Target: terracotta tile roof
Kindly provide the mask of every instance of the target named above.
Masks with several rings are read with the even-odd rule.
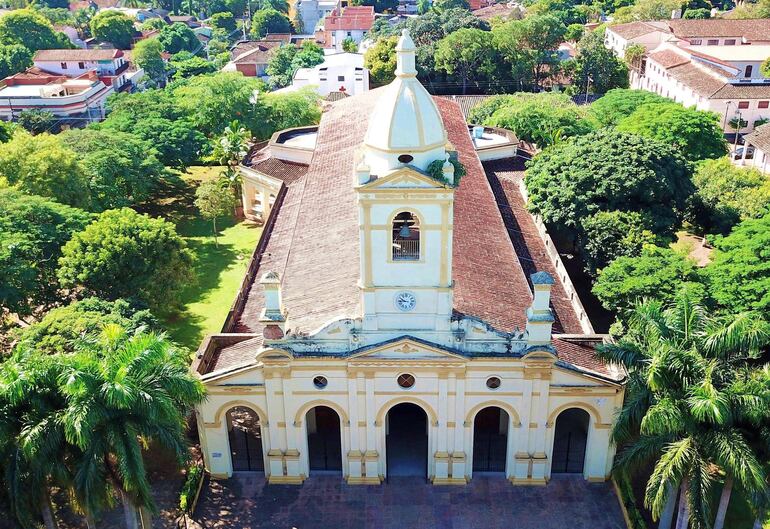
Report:
[[[247,163],[247,166],[262,173],[282,181],[287,184],[291,183],[305,176],[309,167],[305,164],[287,161],[272,157],[268,157],[263,159],[259,159],[252,162]]]
[[[581,340],[573,340],[569,338],[558,338],[554,337],[553,343],[559,358],[559,363],[565,363],[576,367],[581,370],[586,370],[591,371],[603,377],[613,379],[618,381],[624,379],[625,373],[621,371],[613,369],[601,361],[596,355],[595,347],[600,341],[593,342]]]
[[[668,25],[664,22],[648,22],[638,21],[623,24],[611,25],[608,29],[620,36],[626,39],[632,39],[657,31],[669,32]]]
[[[32,61],[90,61],[109,60],[123,56],[123,51],[115,49],[49,49],[47,50],[38,50],[35,54]]]
[[[537,271],[548,271],[556,280],[551,293],[551,306],[555,313],[554,333],[582,334],[582,327],[549,256],[532,217],[527,210],[518,186],[524,175],[524,160],[519,158],[492,161],[482,163],[495,197],[500,214],[506,227],[508,238],[512,244],[519,264],[527,278]]]
[[[689,58],[678,53],[672,50],[665,50],[649,54],[649,58],[659,64],[664,68],[669,68],[690,62]]]
[[[674,78],[693,90],[694,92],[707,97],[711,97],[716,92],[726,84],[724,80],[718,78],[706,72],[689,62],[667,69],[667,72]]]
[[[324,99],[329,102],[335,102],[346,98],[350,96],[343,91],[333,91],[328,94]]]
[[[766,124],[756,128],[752,133],[745,135],[744,138],[745,142],[754,146],[765,153],[770,153],[770,124]]]
[[[269,270],[280,272],[282,279],[282,296],[287,313],[287,328],[310,333],[334,318],[360,315],[358,210],[351,178],[355,150],[359,147],[368,125],[368,117],[383,90],[379,89],[341,100],[330,107],[321,119],[315,153],[305,176],[289,181],[271,233],[262,253],[257,277]],[[454,309],[456,313],[477,317],[504,331],[525,328],[526,308],[531,304],[532,296],[526,273],[544,269],[557,276],[548,259],[544,246],[515,186],[523,171],[520,161],[494,162],[484,167],[478,159],[459,105],[445,98],[435,98],[450,140],[467,172],[455,193],[453,244]],[[254,282],[248,289],[243,310],[228,333],[261,333],[264,329],[258,320],[264,302],[261,284]],[[261,338],[253,338],[221,349],[210,364],[209,372],[247,363],[261,344]],[[555,332],[581,334],[581,327],[558,279],[552,291],[552,302],[557,318]],[[559,345],[566,350],[564,362],[573,363],[584,357],[590,371],[600,369],[589,358],[585,346]]]
[[[699,20],[679,19],[666,21],[676,37],[683,38],[708,37],[743,37],[750,41],[770,41],[770,19],[714,19]]]
[[[366,31],[370,30],[374,20],[374,6],[352,6],[343,9],[341,14],[336,9],[324,19],[324,30],[328,32],[340,30],[346,31],[353,30],[361,30]]]
[[[444,96],[438,96],[456,102],[460,107],[465,118],[467,120],[470,110],[490,97],[489,95],[448,95]]]
[[[770,99],[770,82],[763,84],[723,84],[711,97],[714,99]]]
[[[231,50],[230,55],[233,62],[241,64],[243,63],[256,64],[268,64],[272,49],[278,47],[282,44],[280,41],[243,41],[236,44]]]
[[[504,3],[497,3],[477,9],[471,11],[473,15],[480,19],[489,21],[494,18],[498,17],[505,19],[508,17],[518,8]]]

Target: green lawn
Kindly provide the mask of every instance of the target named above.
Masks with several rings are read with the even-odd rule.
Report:
[[[255,248],[262,229],[248,222],[237,222],[233,219],[218,219],[218,246],[214,242],[212,222],[202,219],[193,204],[195,186],[204,179],[216,178],[220,171],[221,167],[191,167],[186,174],[180,175],[187,185],[179,191],[176,197],[163,206],[162,215],[176,223],[179,234],[184,237],[197,259],[195,268],[197,283],[189,287],[182,295],[183,311],[163,322],[174,340],[192,349],[197,349],[205,335],[220,330],[243,279],[249,259]]]

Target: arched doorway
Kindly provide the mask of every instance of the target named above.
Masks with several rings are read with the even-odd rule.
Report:
[[[325,406],[316,406],[308,411],[306,416],[309,464],[311,472],[334,471],[342,471],[342,457],[340,419],[339,415],[332,408]]]
[[[259,417],[254,411],[246,407],[239,406],[230,409],[226,414],[232,467],[232,471],[264,471],[262,435]]]
[[[401,403],[391,408],[387,413],[385,426],[386,430],[386,460],[388,477],[403,476],[418,476],[427,478],[428,453],[428,418],[425,412],[420,406],[410,403]]]
[[[505,472],[506,468],[507,444],[509,417],[507,412],[496,406],[490,406],[479,411],[474,419],[473,436],[473,472]]]
[[[583,473],[584,469],[589,424],[590,416],[585,410],[577,408],[571,408],[560,413],[556,420],[553,447],[551,473]]]

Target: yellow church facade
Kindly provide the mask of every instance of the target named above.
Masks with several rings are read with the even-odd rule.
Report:
[[[481,472],[522,485],[545,485],[553,474],[572,473],[593,481],[607,480],[615,451],[609,435],[614,414],[622,404],[625,373],[596,359],[594,348],[605,338],[594,333],[565,274],[547,260],[547,245],[525,228],[534,221],[517,203],[514,186],[499,183],[493,165],[483,164],[458,105],[431,97],[416,78],[414,45],[406,32],[398,42],[396,79],[386,87],[339,101],[324,112],[319,128],[281,132],[257,155],[250,175],[274,182],[275,195],[243,287],[222,332],[208,337],[198,352],[194,368],[208,388],[208,399],[195,411],[204,459],[213,477],[226,478],[237,472],[263,472],[269,483],[298,484],[315,474],[337,474],[349,484],[378,485],[392,476],[412,476],[439,485],[464,485]],[[302,146],[305,164],[281,155],[292,141]],[[246,209],[253,197],[244,195]]]

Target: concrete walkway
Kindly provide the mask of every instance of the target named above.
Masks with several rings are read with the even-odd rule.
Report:
[[[557,476],[545,487],[513,486],[501,477],[475,477],[468,486],[433,486],[415,478],[393,478],[383,486],[348,486],[337,476],[312,476],[301,486],[267,485],[262,475],[239,474],[226,481],[210,481],[205,485],[194,517],[204,528],[253,529],[273,528],[280,529],[493,529],[624,529],[625,525],[617,499],[610,483],[590,484],[579,478]]]

